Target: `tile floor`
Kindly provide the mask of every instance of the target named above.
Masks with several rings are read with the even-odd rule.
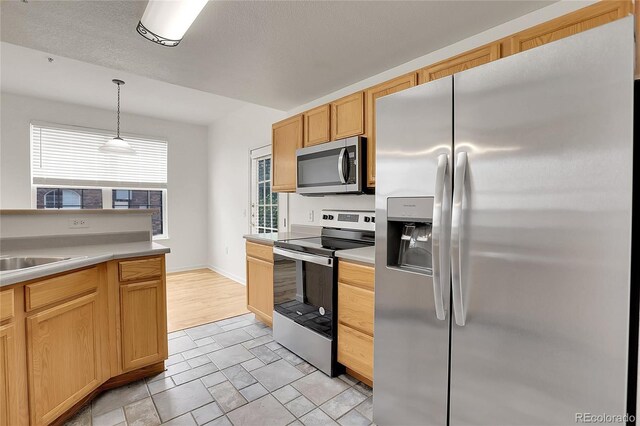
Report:
[[[235,317],[169,334],[169,358],[166,362],[166,371],[153,377],[105,392],[70,420],[67,425],[112,426],[116,425],[149,426],[164,424],[175,426],[206,425],[245,425],[249,426],[306,425],[372,425],[372,388],[347,375],[330,378],[274,341],[270,328],[255,319],[253,313]]]

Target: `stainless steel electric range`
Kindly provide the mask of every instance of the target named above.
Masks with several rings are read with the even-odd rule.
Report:
[[[375,213],[370,211],[322,210],[322,229],[320,237],[278,241],[274,243],[274,295],[273,334],[274,340],[328,375],[333,376],[339,373],[336,360],[337,318],[337,260],[335,256],[336,251],[375,245]]]

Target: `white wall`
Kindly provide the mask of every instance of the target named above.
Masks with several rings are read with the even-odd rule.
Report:
[[[37,215],[32,212],[23,213],[13,212],[9,214],[0,214],[0,238],[17,238],[51,236],[62,236],[62,237],[112,234],[135,233],[142,231],[146,233],[145,239],[139,241],[148,241],[151,237],[152,228],[151,223],[152,212],[144,213],[139,210],[105,210],[98,213],[82,213],[82,211],[70,210],[53,211],[49,210],[39,210]],[[90,227],[69,229],[69,223],[72,219],[84,220]]]
[[[271,124],[279,120],[406,73],[512,34],[521,30],[565,14],[595,2],[591,0],[570,1],[564,0],[469,38],[396,67],[292,109],[286,113],[255,106],[247,107],[215,122],[209,129],[209,184],[212,197],[209,202],[209,265],[220,272],[241,282],[245,282],[244,244],[241,236],[249,231],[245,214],[248,205],[249,149],[271,143]],[[374,209],[374,195],[346,196],[306,197],[290,193],[288,208],[290,225],[319,225],[321,209]],[[313,223],[308,220],[311,209],[314,217]]]
[[[207,236],[207,152],[207,127],[181,123],[128,114],[121,114],[121,125],[124,132],[160,137],[168,140],[168,200],[167,211],[169,239],[157,241],[171,248],[172,252],[167,257],[167,267],[169,271],[189,269],[206,266],[208,245]],[[115,122],[114,111],[5,93],[1,93],[0,112],[0,209],[31,209],[30,155],[30,139],[29,124],[33,120],[103,129],[113,129]]]
[[[320,98],[294,108],[287,112],[287,116],[291,116],[350,94],[426,66],[510,35],[517,32],[573,11],[595,2],[594,0],[566,0],[555,3],[526,15],[493,28],[481,33],[398,66],[329,94]],[[324,208],[355,209],[363,209],[374,210],[374,197],[369,195],[314,198],[304,197],[293,193],[289,200],[289,216],[291,224],[319,225],[320,211]],[[307,221],[310,209],[314,211],[314,219],[313,223]]]
[[[289,194],[289,220],[291,224],[298,225],[309,225],[320,226],[321,209],[339,209],[362,210],[375,210],[374,205],[375,199],[374,195],[367,194],[359,195],[326,196],[322,197],[314,197],[304,196],[297,194]],[[309,221],[309,212],[313,210],[313,221]]]
[[[248,105],[243,108],[213,122],[209,129],[209,228],[208,232],[209,244],[209,267],[242,283],[246,283],[244,234],[249,233],[249,202],[250,150],[271,144],[271,124],[285,118],[285,112],[255,105]]]

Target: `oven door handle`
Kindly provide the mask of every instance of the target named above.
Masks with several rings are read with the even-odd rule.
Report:
[[[274,255],[279,255],[288,258],[312,263],[328,267],[333,267],[333,258],[329,257],[311,255],[289,250],[282,249],[274,246],[273,251]]]

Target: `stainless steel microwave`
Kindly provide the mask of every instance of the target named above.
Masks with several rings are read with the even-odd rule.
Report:
[[[336,141],[299,149],[296,151],[297,159],[297,179],[296,192],[305,195],[314,195],[360,193],[366,191],[366,139],[362,137],[352,137]]]

